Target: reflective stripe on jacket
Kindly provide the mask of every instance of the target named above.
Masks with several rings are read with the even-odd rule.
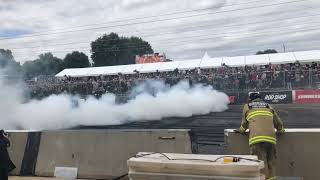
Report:
[[[268,104],[264,102],[260,99],[256,99],[250,103],[246,104],[243,109],[243,116],[240,129],[238,130],[241,132],[245,132],[248,128],[250,132],[249,139],[249,145],[253,145],[253,144],[265,142],[268,143],[276,144],[277,142],[276,137],[275,128],[279,131],[284,132],[283,125],[282,121],[281,120],[275,110]]]

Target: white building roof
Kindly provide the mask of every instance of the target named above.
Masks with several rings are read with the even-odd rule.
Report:
[[[140,70],[139,72],[144,73],[146,73],[155,72],[155,68],[157,71],[160,67],[161,65],[162,67],[163,62],[158,62],[160,63],[153,63],[143,64],[143,65]]]
[[[289,63],[294,62],[296,61],[295,57],[293,53],[277,53],[273,54],[268,54],[270,62],[270,63],[275,64]]]
[[[319,61],[320,53],[320,51],[319,50],[316,50],[312,51],[307,51],[293,52],[294,55],[296,59],[297,60],[301,62],[310,62]]]
[[[198,60],[189,60],[183,61],[179,64],[178,69],[185,70],[192,69],[200,67],[201,61],[201,59],[196,59]]]
[[[111,66],[99,67],[81,68],[65,69],[56,75],[57,77],[68,76],[76,77],[87,76],[112,75],[120,73],[125,74],[133,74],[135,70],[143,73],[147,73],[159,71],[172,71],[177,68],[185,70],[197,68],[209,68],[218,67],[222,65],[223,63],[229,66],[261,65],[266,65],[270,63],[274,64],[289,63],[293,63],[297,61],[302,62],[320,62],[320,50],[314,50],[312,51],[306,51],[283,53],[270,54],[256,55],[243,56],[229,57],[222,57],[212,58],[206,53],[203,58],[190,60],[180,61],[167,62],[144,64],[137,64],[129,65]]]
[[[158,67],[158,70],[161,71],[172,71],[177,68],[179,67],[180,63],[184,63],[180,61],[174,61],[172,62],[165,62],[161,65],[163,66]]]
[[[269,56],[267,54],[263,54],[261,55],[257,55],[245,56],[245,61],[246,65],[263,65],[268,64],[270,63]]]
[[[203,60],[201,61],[200,68],[207,68],[220,67],[222,64],[223,59],[222,57],[220,58],[214,58]]]
[[[130,65],[124,65],[120,66],[120,70],[119,68],[120,72],[118,73],[127,74],[132,74],[136,73],[133,71],[140,71],[140,69],[141,69],[143,65],[141,64],[134,64]]]
[[[244,66],[245,64],[245,56],[238,56],[236,57],[226,57],[222,59],[222,63],[228,66],[234,67],[235,65],[235,67],[241,65],[239,66]]]

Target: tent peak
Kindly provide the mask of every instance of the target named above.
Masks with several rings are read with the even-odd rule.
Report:
[[[207,60],[211,58],[208,54],[208,52],[205,52],[204,56],[203,56],[202,60]]]

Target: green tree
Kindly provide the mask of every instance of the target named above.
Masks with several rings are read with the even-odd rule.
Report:
[[[41,54],[38,59],[32,61],[28,61],[23,64],[22,68],[25,75],[29,77],[34,77],[40,75],[54,75],[64,69],[64,64],[62,60],[52,55],[54,54],[51,53],[44,53],[46,54]]]
[[[74,52],[67,54],[65,58],[64,57],[64,62],[65,68],[80,68],[89,67],[90,65],[89,59],[87,55],[81,52],[75,51]]]
[[[268,49],[263,51],[259,51],[255,54],[257,55],[262,54],[268,54],[279,53],[274,49]]]
[[[16,76],[20,74],[21,72],[21,66],[19,62],[16,62],[12,53],[11,50],[0,49],[0,68],[5,68],[4,71],[7,75],[12,76]]]
[[[153,49],[149,43],[137,37],[119,37],[119,35],[115,33],[106,34],[100,37],[91,43],[91,50],[92,54],[91,57],[94,63],[93,66],[111,66],[116,65],[135,64],[135,55],[149,54],[153,53]]]
[[[5,67],[11,62],[9,61],[14,61],[14,58],[12,54],[11,50],[0,49],[0,67],[4,68]]]

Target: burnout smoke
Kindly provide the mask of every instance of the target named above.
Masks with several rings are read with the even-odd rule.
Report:
[[[31,100],[26,103],[22,103],[23,95],[19,88],[15,86],[6,84],[0,79],[0,95],[1,101],[0,106],[1,120],[0,127],[7,129],[31,129],[36,130],[55,129],[70,128],[82,125],[87,126],[110,125],[116,125],[134,121],[159,120],[168,117],[188,117],[194,115],[206,114],[212,112],[218,112],[226,110],[228,107],[229,100],[226,94],[217,91],[208,86],[197,85],[192,87],[186,82],[181,82],[170,88],[166,86],[163,82],[155,81],[149,81],[136,87],[132,92],[131,99],[125,104],[115,104],[115,95],[111,94],[104,94],[99,100],[91,96],[84,100],[77,96],[73,96],[65,94],[59,95],[52,95],[41,100]]]

